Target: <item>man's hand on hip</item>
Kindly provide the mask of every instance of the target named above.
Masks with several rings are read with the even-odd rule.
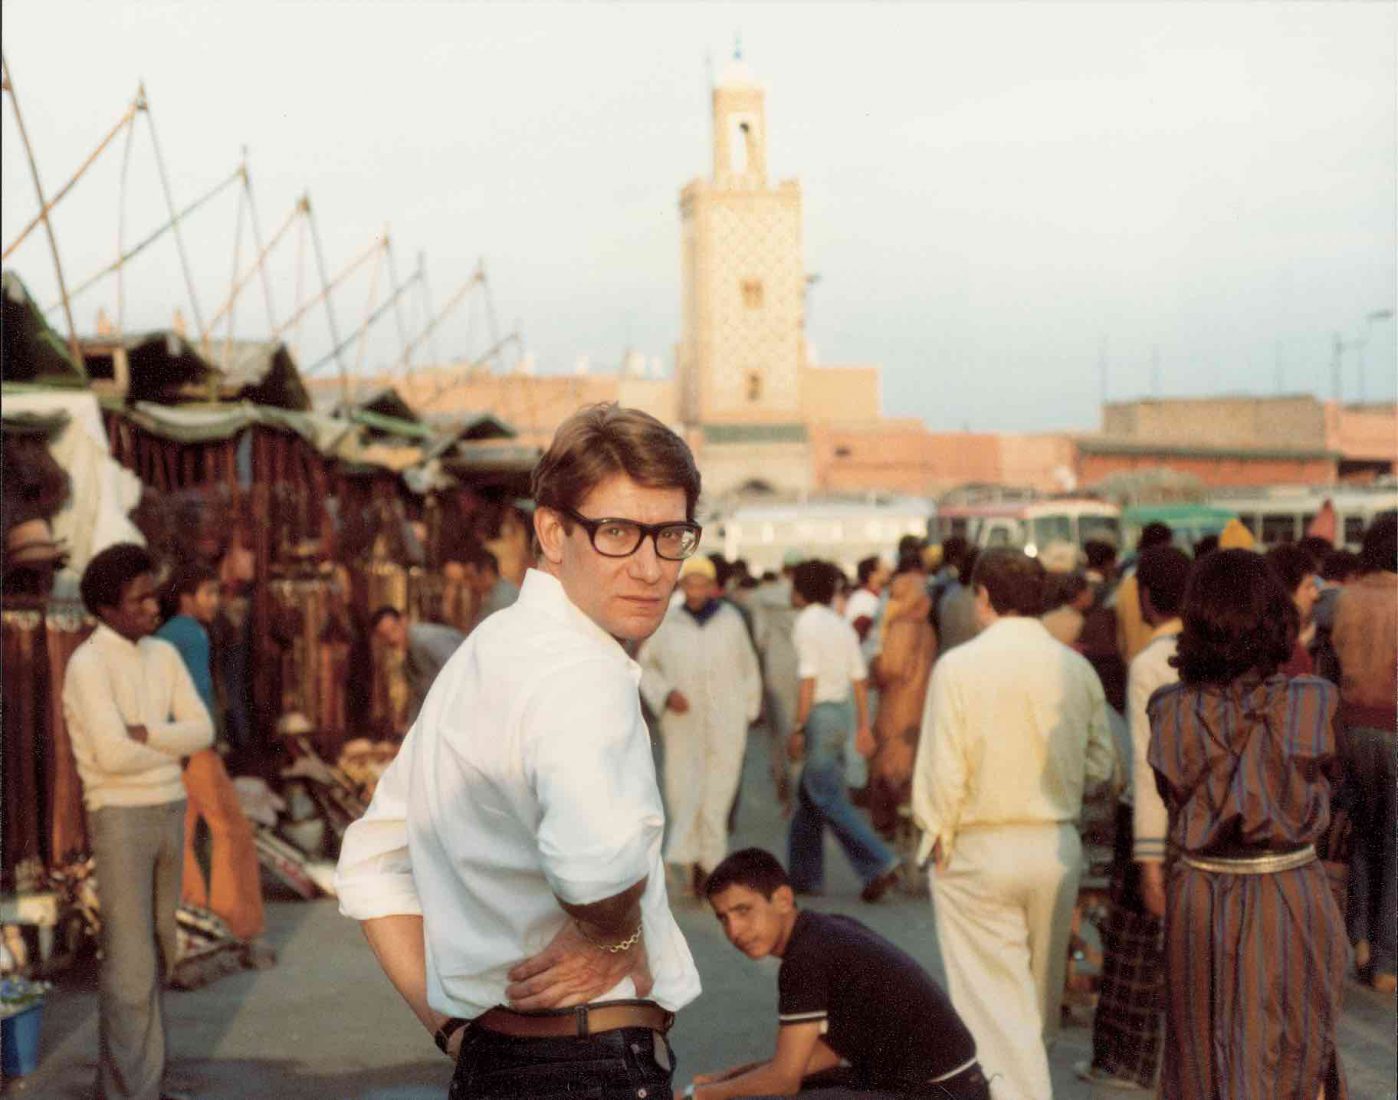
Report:
[[[596,999],[628,977],[632,978],[637,998],[645,998],[653,986],[644,939],[624,952],[609,953],[588,940],[582,933],[574,920],[569,919],[544,950],[515,966],[507,975],[512,983],[505,989],[510,1007],[517,1011],[535,1011],[574,1006]]]
[[[688,713],[690,706],[689,702],[684,694],[678,690],[672,690],[668,695],[665,702],[666,709],[680,715]]]

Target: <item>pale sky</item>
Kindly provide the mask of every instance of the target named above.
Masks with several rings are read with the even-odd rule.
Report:
[[[1344,339],[1344,396],[1356,397],[1363,336],[1364,395],[1393,400],[1398,384],[1394,320],[1365,321],[1398,295],[1398,5],[1387,3],[580,4],[72,2],[5,0],[4,48],[46,189],[53,194],[113,125],[144,78],[177,205],[189,202],[232,170],[246,144],[264,240],[309,188],[332,274],[389,225],[402,278],[422,251],[438,309],[484,256],[502,329],[518,324],[541,373],[571,373],[584,354],[594,370],[613,369],[630,346],[672,368],[679,327],[679,188],[710,165],[709,57],[718,70],[740,32],[745,61],[766,87],[770,173],[804,186],[806,267],[816,274],[807,329],[820,361],[880,363],[885,414],[921,417],[934,429],[1035,430],[1096,427],[1103,360],[1109,397],[1330,391],[1334,334]],[[119,139],[57,209],[54,220],[68,284],[77,285],[117,255]],[[189,219],[184,228],[201,313],[208,320],[229,292],[238,204],[232,190]],[[165,326],[177,305],[193,316],[172,235],[128,267],[126,328]],[[128,176],[127,245],[159,226],[166,214],[145,123],[137,127]],[[6,247],[38,208],[8,101],[3,108],[3,240]],[[436,335],[441,356],[475,357],[488,346],[483,301],[476,295]],[[46,243],[37,231],[7,260],[45,303],[57,295]],[[297,299],[295,233],[272,254],[275,311],[285,320]],[[334,299],[342,339],[364,318],[371,282],[368,265]],[[394,361],[400,345],[391,312],[369,334],[362,360],[366,371]],[[332,347],[322,311],[302,328],[298,357],[309,368]],[[91,331],[99,305],[115,313],[114,279],[76,301],[78,330]],[[237,336],[268,331],[259,285],[239,299]],[[306,287],[316,283],[307,245]]]

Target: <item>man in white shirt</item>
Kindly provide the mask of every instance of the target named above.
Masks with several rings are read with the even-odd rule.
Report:
[[[671,1057],[665,1034],[676,1011],[700,993],[697,971],[668,905],[661,853],[663,812],[637,689],[642,672],[621,645],[646,639],[662,622],[682,560],[696,552],[701,531],[692,518],[701,482],[685,442],[649,415],[610,404],[583,408],[561,426],[533,474],[537,565],[527,573],[518,601],[481,624],[446,664],[365,815],[346,834],[335,882],[343,913],[359,921],[389,979],[456,1064],[452,1097],[515,1097],[579,1089],[602,1099],[669,1094]]]
[[[684,562],[680,575],[683,602],[672,608],[657,632],[641,646],[637,659],[642,669],[641,692],[658,719],[665,752],[665,793],[669,830],[665,862],[687,869],[696,896],[702,898],[705,880],[727,854],[728,818],[738,788],[749,725],[756,719],[761,705],[761,675],[741,612],[720,597],[716,569],[711,559],[697,554]]]
[[[153,560],[144,548],[130,543],[111,546],[91,559],[80,582],[83,602],[101,624],[74,653],[66,669],[61,700],[83,789],[102,911],[97,1094],[102,1100],[154,1100],[172,1094],[162,1091],[167,1059],[162,996],[165,979],[177,960],[176,911],[180,897],[186,796],[180,760],[211,746],[214,724],[177,649],[152,635],[159,623]]]
[[[1045,1045],[1057,1034],[1071,920],[1083,861],[1077,825],[1086,787],[1113,779],[1118,766],[1100,680],[1085,659],[1051,637],[1040,621],[1045,576],[1042,564],[1017,551],[994,549],[981,553],[971,578],[981,633],[938,660],[928,694],[914,778],[913,810],[924,835],[921,858],[932,857],[931,889],[938,940],[953,1002],[972,1032],[996,1100],[1043,1100],[1052,1094]]]
[[[1161,935],[1165,904],[1164,868],[1168,815],[1147,759],[1151,735],[1146,703],[1157,689],[1178,682],[1179,672],[1171,663],[1182,627],[1179,613],[1191,567],[1190,558],[1172,545],[1156,545],[1142,552],[1134,573],[1142,620],[1152,629],[1147,642],[1130,663],[1127,692],[1127,714],[1132,752],[1130,775],[1118,808],[1109,908],[1102,924],[1103,964],[1099,1000],[1094,1014],[1092,1059],[1075,1067],[1080,1078],[1112,1087],[1152,1089],[1159,1062],[1164,1001],[1164,964]]]
[[[863,885],[861,896],[864,901],[876,902],[897,879],[898,859],[849,801],[845,785],[845,757],[852,730],[858,751],[867,756],[875,747],[867,712],[867,671],[854,630],[830,605],[839,582],[839,571],[828,562],[810,561],[797,566],[793,573],[793,603],[801,609],[793,629],[800,681],[796,727],[791,735],[790,755],[804,759],[789,835],[789,866],[793,887],[798,893],[819,894],[824,884],[824,830],[828,826],[839,841]]]

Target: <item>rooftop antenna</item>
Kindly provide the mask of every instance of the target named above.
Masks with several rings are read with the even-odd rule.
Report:
[[[735,32],[734,49],[733,57],[735,61],[742,61],[742,54],[741,31]]]

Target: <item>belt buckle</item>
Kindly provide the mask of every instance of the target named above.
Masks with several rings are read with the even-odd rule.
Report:
[[[590,1036],[588,1004],[580,1004],[574,1007],[575,1031],[576,1037],[584,1039]]]

